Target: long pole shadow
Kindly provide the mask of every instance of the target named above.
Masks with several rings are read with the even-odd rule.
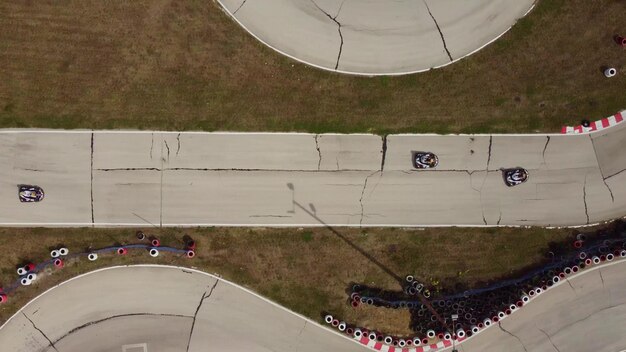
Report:
[[[293,203],[299,208],[316,220],[325,227],[351,247],[354,249],[382,270],[393,278],[402,286],[404,281],[400,276],[395,273],[390,269],[364,250],[334,228],[326,223],[321,219],[313,212],[303,206],[299,203],[293,199]]]

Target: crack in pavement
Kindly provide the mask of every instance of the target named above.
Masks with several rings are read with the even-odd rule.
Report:
[[[93,227],[95,223],[94,212],[94,206],[93,185],[93,175],[94,167],[93,169],[94,143],[94,134],[92,131],[91,136],[91,161],[90,178],[91,176],[90,185],[91,209],[91,215],[92,225]]]
[[[65,338],[70,335],[80,330],[93,325],[98,324],[102,322],[118,318],[126,317],[141,316],[156,316],[173,317],[192,318],[192,316],[186,315],[175,314],[157,313],[152,313],[143,312],[139,313],[131,313],[116,315],[86,323],[74,328],[53,342],[57,343]]]
[[[522,346],[525,351],[528,351],[526,347],[518,336],[515,335],[510,332],[502,327],[501,322],[498,322],[498,325],[500,329],[504,332],[517,339]]]
[[[560,331],[561,331],[568,328],[573,325],[584,321],[597,314],[610,309],[617,307],[621,305],[611,305],[609,306],[601,309],[595,312],[591,313],[584,317],[561,327],[556,331],[551,335],[553,336],[557,335]]]
[[[220,280],[218,280],[220,279],[216,280],[212,287],[203,294],[199,302],[195,312],[193,316],[193,319],[190,331],[188,342],[186,349],[187,352],[189,351],[190,344],[192,337],[197,316],[202,305],[205,300],[205,299],[209,299]]]
[[[320,151],[319,142],[319,134],[316,134],[314,138],[315,140],[316,149],[318,153],[319,158],[318,163],[317,170],[319,171],[321,166],[322,158],[321,149]]]
[[[22,315],[32,324],[33,328],[37,330],[49,343],[49,346],[53,348],[54,350],[58,352],[58,351],[55,345],[42,330],[38,328],[32,320],[23,312],[22,311]]]
[[[536,328],[546,336],[553,347],[557,352],[562,352],[556,346],[552,340],[549,334],[543,330],[539,328]]]
[[[610,194],[612,201],[613,204],[615,200],[614,195],[612,191],[612,190],[607,183],[605,178],[603,178],[603,182]]]
[[[361,196],[359,200],[360,205],[361,209],[360,218],[359,226],[362,227],[362,222],[364,218],[364,206],[363,201],[364,193],[366,189],[369,178],[379,172],[380,171],[377,171],[371,174],[366,177],[364,182],[363,185]]]
[[[449,50],[446,43],[445,38],[438,23],[430,10],[430,9],[426,1],[427,0],[422,0],[425,5],[429,14],[433,21],[439,33],[445,50],[451,62],[453,61],[453,59]]]
[[[588,207],[586,197],[587,176],[588,175],[585,175],[585,178],[583,188],[583,198],[585,210],[586,218],[587,221],[586,224],[589,224],[590,221],[588,211]]]
[[[568,278],[566,277],[565,276],[565,280],[568,284],[572,290],[575,294],[576,297],[577,295],[577,293],[575,289]]]
[[[163,157],[163,142],[161,145],[161,160],[160,181],[160,227],[162,227],[163,221],[162,223],[163,213],[163,165],[165,160]]]
[[[248,0],[243,0],[243,1],[233,13],[233,16],[235,16],[235,15],[243,6],[246,2]]]
[[[626,169],[623,169],[615,173],[604,178],[605,180],[613,177],[617,175],[622,173],[622,172],[626,171]]]
[[[385,162],[386,158],[387,146],[387,135],[384,135],[380,138],[382,138],[382,152],[381,167],[380,171],[383,172],[384,170]]]
[[[546,164],[545,157],[546,150],[551,139],[551,136],[546,136],[547,139],[542,152],[543,164]]]
[[[603,290],[605,289],[605,284],[601,270],[598,270],[599,275],[601,279]]]
[[[341,57],[344,41],[341,29],[342,26],[340,22],[335,19],[339,16],[339,15],[343,6],[343,1],[337,13],[334,17],[332,16],[321,8],[314,0],[310,0],[314,5],[319,10],[324,14],[330,19],[337,24],[338,28],[338,32],[340,37],[340,45],[337,58],[335,68],[333,69],[337,70],[338,68],[339,62]]]
[[[180,139],[181,133],[178,133],[177,138],[176,136],[177,142],[177,148],[176,155],[178,155],[181,147]]]
[[[168,145],[167,141],[164,140],[164,143],[166,147],[167,151],[167,160],[169,163],[170,157],[170,149]]]
[[[153,158],[153,154],[154,140],[154,133],[151,133],[151,141],[150,156],[151,160]]]

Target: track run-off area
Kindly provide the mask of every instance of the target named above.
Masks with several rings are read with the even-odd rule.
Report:
[[[0,327],[0,344],[7,350],[18,352],[111,351],[141,352],[162,351],[339,351],[368,351],[366,347],[354,340],[287,310],[241,287],[214,276],[187,268],[143,265],[107,268],[79,276],[52,288],[30,302]],[[459,347],[463,351],[547,351],[551,349],[578,351],[614,351],[626,343],[621,323],[626,317],[626,282],[622,278],[626,261],[621,260],[586,270],[561,282],[506,319],[463,342]]]
[[[626,158],[626,123],[589,134],[569,135],[354,135],[282,133],[227,133],[115,131],[0,130],[0,225],[5,226],[314,226],[412,227],[431,226],[583,226],[623,217],[626,206]],[[411,161],[411,151],[431,151],[439,156],[439,165],[433,170],[414,170]],[[39,203],[20,203],[17,194],[17,184],[37,185],[45,189],[45,199]],[[500,168],[522,167],[530,171],[527,183],[512,187],[504,185]]]
[[[533,8],[536,0],[475,0],[471,1],[453,0],[366,0],[218,0],[226,12],[240,25],[258,40],[278,52],[291,58],[318,68],[344,73],[363,75],[388,75],[414,73],[448,65],[476,52],[504,34]]]

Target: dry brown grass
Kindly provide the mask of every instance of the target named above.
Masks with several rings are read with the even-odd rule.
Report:
[[[327,311],[359,324],[396,333],[409,333],[409,313],[405,310],[389,310],[363,307],[355,310],[348,306],[346,290],[355,282],[393,290],[402,290],[394,276],[413,274],[424,282],[439,281],[448,286],[460,284],[472,287],[482,282],[504,276],[542,260],[550,242],[560,241],[570,234],[570,230],[522,229],[437,229],[415,230],[393,229],[369,229],[365,232],[355,229],[335,229],[345,240],[327,229],[212,228],[188,229],[154,229],[164,245],[181,246],[182,234],[189,233],[198,243],[198,255],[193,261],[166,253],[155,259],[142,252],[126,256],[104,255],[96,262],[89,262],[84,258],[69,264],[62,270],[50,270],[31,287],[18,289],[7,304],[0,306],[0,322],[5,320],[21,306],[45,289],[80,273],[107,266],[134,263],[156,263],[189,266],[211,273],[217,273],[230,280],[247,287],[291,309],[317,320]],[[38,262],[48,258],[49,248],[62,243],[73,252],[83,251],[88,245],[94,248],[120,243],[134,243],[134,229],[9,229],[5,228],[0,231],[0,286],[8,284],[17,278],[15,266],[26,259]]]
[[[253,39],[224,14],[214,2],[201,0],[170,1],[5,1],[0,6],[0,127],[129,128],[181,130],[228,130],[372,132],[503,132],[558,131],[563,123],[577,123],[583,118],[602,118],[625,107],[626,74],[605,80],[599,69],[603,64],[623,69],[625,52],[611,40],[615,33],[626,34],[623,18],[626,2],[611,0],[541,0],[536,9],[493,45],[451,66],[425,73],[400,77],[361,78],[323,72],[282,57]]]

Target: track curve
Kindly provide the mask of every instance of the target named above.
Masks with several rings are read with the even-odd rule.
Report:
[[[222,350],[227,351],[339,351],[362,352],[368,350],[351,340],[281,307],[235,284],[199,271],[177,267],[142,265],[107,268],[88,273],[65,282],[47,291],[27,304],[0,328],[0,344],[3,350],[16,352],[119,351],[129,352]]]
[[[337,72],[362,75],[393,75],[419,72],[447,65],[474,53],[504,34],[520,18],[526,15],[534,6],[535,0],[475,0],[471,1],[451,0],[402,0],[398,1],[376,0],[359,1],[349,0],[218,0],[227,13],[252,35],[266,45],[280,53],[307,64],[323,69]]]

